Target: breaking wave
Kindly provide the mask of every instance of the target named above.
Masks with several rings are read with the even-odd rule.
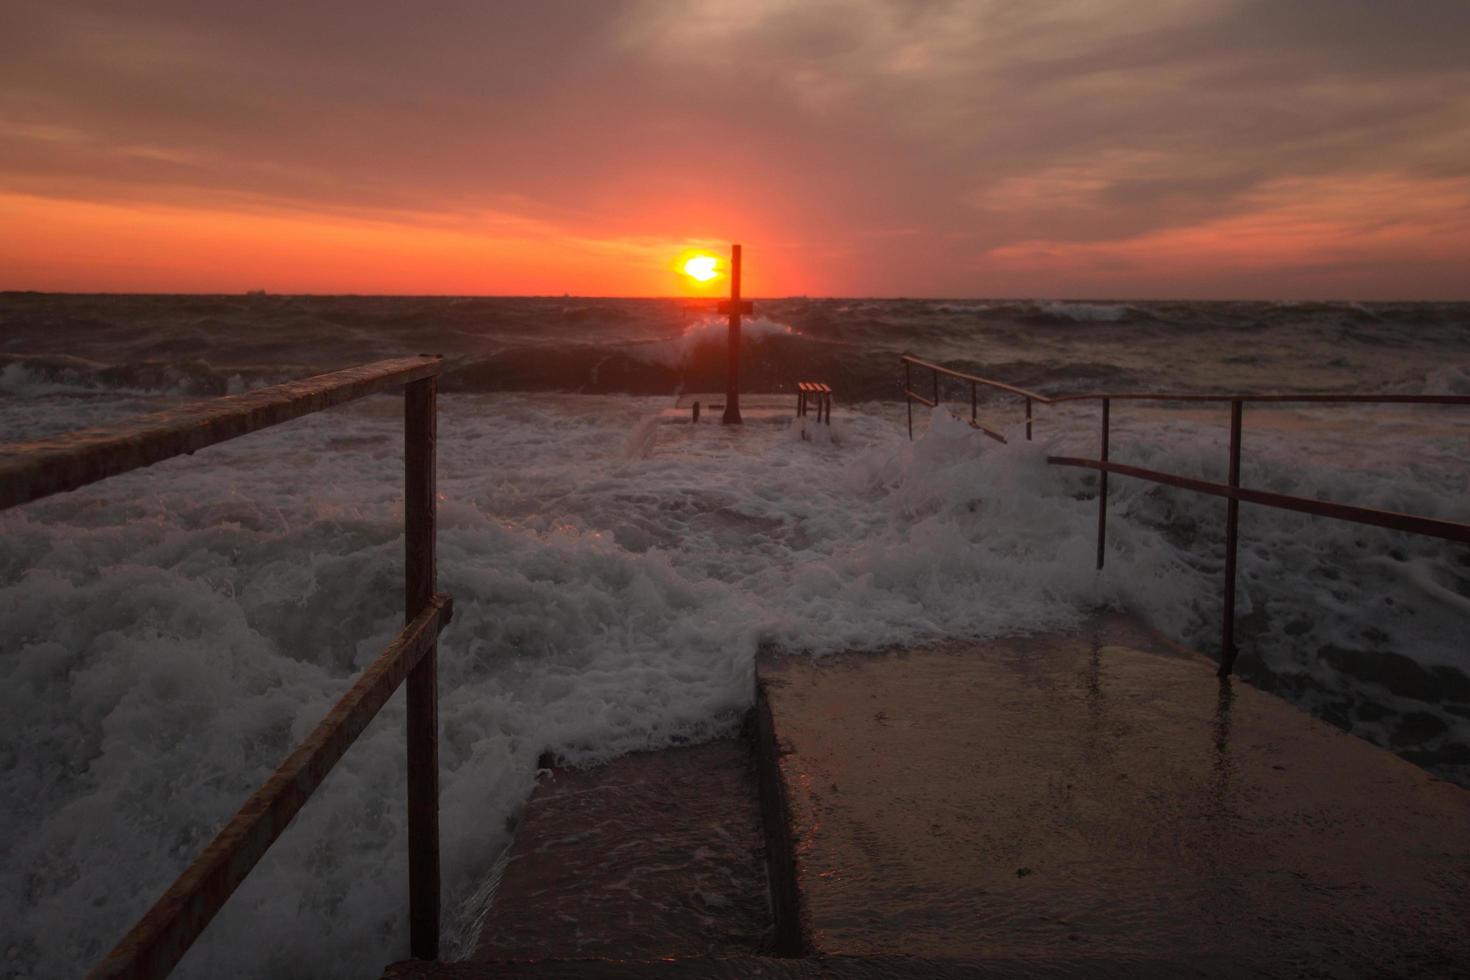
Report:
[[[1224,508],[1218,500],[1121,478],[1112,484],[1106,569],[1094,570],[1096,480],[1046,463],[1047,453],[1094,453],[1097,420],[1090,406],[1037,412],[1037,442],[1026,443],[1014,401],[985,399],[981,411],[1014,438],[1000,446],[941,412],[917,412],[917,441],[907,441],[897,356],[903,349],[1045,391],[1146,386],[1466,391],[1466,305],[1099,304],[845,300],[771,300],[747,327],[750,386],[775,388],[817,376],[838,390],[835,424],[806,441],[789,425],[673,426],[652,421],[675,390],[720,390],[723,375],[719,320],[686,318],[677,302],[459,299],[0,296],[0,426],[17,441],[384,356],[439,349],[454,358],[440,417],[440,585],[457,599],[441,648],[444,869],[451,909],[471,895],[503,846],[544,751],[581,763],[730,730],[750,702],[753,653],[765,644],[808,653],[1045,629],[1077,622],[1099,603],[1133,609],[1177,639],[1212,652],[1218,638]],[[402,458],[399,402],[379,397],[0,514],[0,762],[8,792],[0,802],[0,918],[8,923],[5,972],[46,977],[81,973],[99,958],[391,638],[402,616]],[[1470,783],[1470,561],[1441,542],[1246,506],[1241,521],[1239,628],[1245,672],[1322,716],[1462,783]],[[403,707],[394,699],[182,963],[180,976],[371,977],[406,948]],[[1281,492],[1470,521],[1463,412],[1261,409],[1249,413],[1244,482]],[[1220,412],[1116,410],[1112,454],[1140,465],[1219,480],[1225,456]]]

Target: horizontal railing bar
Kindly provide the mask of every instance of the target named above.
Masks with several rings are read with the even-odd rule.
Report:
[[[1114,400],[1199,402],[1227,403],[1236,402],[1389,404],[1470,405],[1470,395],[1391,395],[1327,394],[1210,394],[1188,393],[1083,393],[1054,396],[1047,400],[1053,404],[1076,401],[1109,399]]]
[[[1217,483],[1129,465],[1086,458],[1048,456],[1048,464],[1079,467],[1119,474],[1239,501],[1444,539],[1464,543],[1470,543],[1470,525],[1444,520],[1337,503]]]
[[[196,450],[384,390],[441,373],[443,358],[428,355],[375,362],[234,396],[226,396],[153,414],[117,425],[83,430],[46,440],[0,446],[0,511]]]
[[[905,389],[905,393],[910,399],[918,401],[929,407],[937,407],[937,403],[922,395],[909,389]]]
[[[1024,397],[1032,398],[1047,404],[1052,400],[1046,396],[1012,385],[948,368],[916,357],[909,354],[902,354],[903,361],[959,379],[985,385],[989,387],[1005,391]]]
[[[951,412],[954,417],[962,421],[969,426],[1002,443],[1007,443],[1007,439],[999,432],[975,420],[965,419],[957,413]],[[937,407],[937,403],[931,401],[923,396],[913,392],[907,392],[911,397],[930,407]]]
[[[995,440],[1003,443],[1007,443],[1007,439],[999,432],[990,428],[977,420],[967,420],[956,413],[955,417],[960,419],[973,428],[978,430]]]
[[[1122,393],[1092,392],[1049,396],[998,381],[945,367],[909,354],[902,354],[901,360],[954,378],[1008,392],[1046,404],[1080,401],[1098,401],[1104,398],[1116,400],[1202,402],[1225,403],[1236,401],[1249,402],[1303,403],[1461,405],[1470,405],[1470,395],[1344,394],[1239,393],[1227,394],[1126,392]]]
[[[348,749],[402,683],[452,617],[452,598],[438,593],[339,700],[305,740],[289,756],[88,977],[94,979],[162,977],[175,965]]]

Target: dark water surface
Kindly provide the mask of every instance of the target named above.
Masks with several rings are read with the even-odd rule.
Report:
[[[91,386],[209,394],[402,353],[436,352],[452,358],[446,390],[660,394],[720,387],[722,322],[676,299],[436,298],[241,296],[75,296],[0,293],[0,368],[20,362],[30,377]],[[1383,304],[1222,302],[1088,303],[1081,302],[784,299],[757,302],[743,373],[750,391],[789,390],[802,373],[820,375],[852,401],[898,398],[896,355],[905,349],[1045,392],[1137,388],[1343,391],[1470,392],[1470,303]]]

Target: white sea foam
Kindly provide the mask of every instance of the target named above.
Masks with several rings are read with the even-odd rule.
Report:
[[[24,362],[15,361],[0,367],[0,394],[14,396],[26,396],[30,397],[68,392],[83,392],[95,390],[95,386],[87,384],[75,371],[58,371],[51,377],[33,369]]]
[[[641,343],[628,348],[633,355],[647,362],[677,368],[688,366],[702,349],[722,348],[726,342],[728,327],[728,318],[712,315],[702,315],[689,323],[678,337],[670,340]],[[790,335],[795,333],[790,325],[761,316],[743,318],[741,330],[744,340],[758,342],[769,337]]]
[[[1039,310],[1051,316],[1083,323],[1096,322],[1117,322],[1127,318],[1131,308],[1125,305],[1066,301],[1038,303]]]
[[[466,394],[440,399],[440,587],[457,598],[440,656],[443,861],[451,909],[469,895],[507,840],[506,822],[524,801],[543,750],[581,763],[731,728],[751,699],[753,653],[762,642],[819,655],[847,648],[1067,626],[1097,603],[1134,607],[1180,638],[1209,644],[1217,629],[1221,502],[1123,479],[1113,481],[1107,569],[1094,571],[1095,500],[1087,474],[1045,465],[1047,451],[1090,447],[1094,431],[1087,410],[1061,413],[1037,443],[995,444],[941,411],[908,443],[897,405],[852,409],[805,441],[795,425],[656,425],[661,399]],[[401,621],[401,403],[384,397],[307,419],[0,515],[0,712],[7,720],[0,756],[8,791],[0,807],[0,915],[19,975],[76,975],[101,956],[387,642]],[[182,965],[182,976],[369,977],[407,949],[402,695],[372,725]],[[1464,572],[1442,544],[1293,515],[1243,509],[1241,616],[1262,618],[1277,666],[1326,643],[1362,646],[1367,628],[1382,632],[1381,646],[1468,669]],[[1250,418],[1248,484],[1467,520],[1464,428],[1428,427],[1407,414],[1383,417],[1386,459],[1343,467],[1355,423],[1309,412]],[[1223,461],[1218,418],[1124,412],[1116,422],[1114,457],[1217,478]],[[1419,433],[1412,455],[1395,424]]]

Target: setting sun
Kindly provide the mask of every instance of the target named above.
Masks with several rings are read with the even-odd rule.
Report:
[[[685,274],[700,282],[707,282],[717,277],[717,261],[715,257],[706,255],[696,255],[686,260],[682,267]]]

